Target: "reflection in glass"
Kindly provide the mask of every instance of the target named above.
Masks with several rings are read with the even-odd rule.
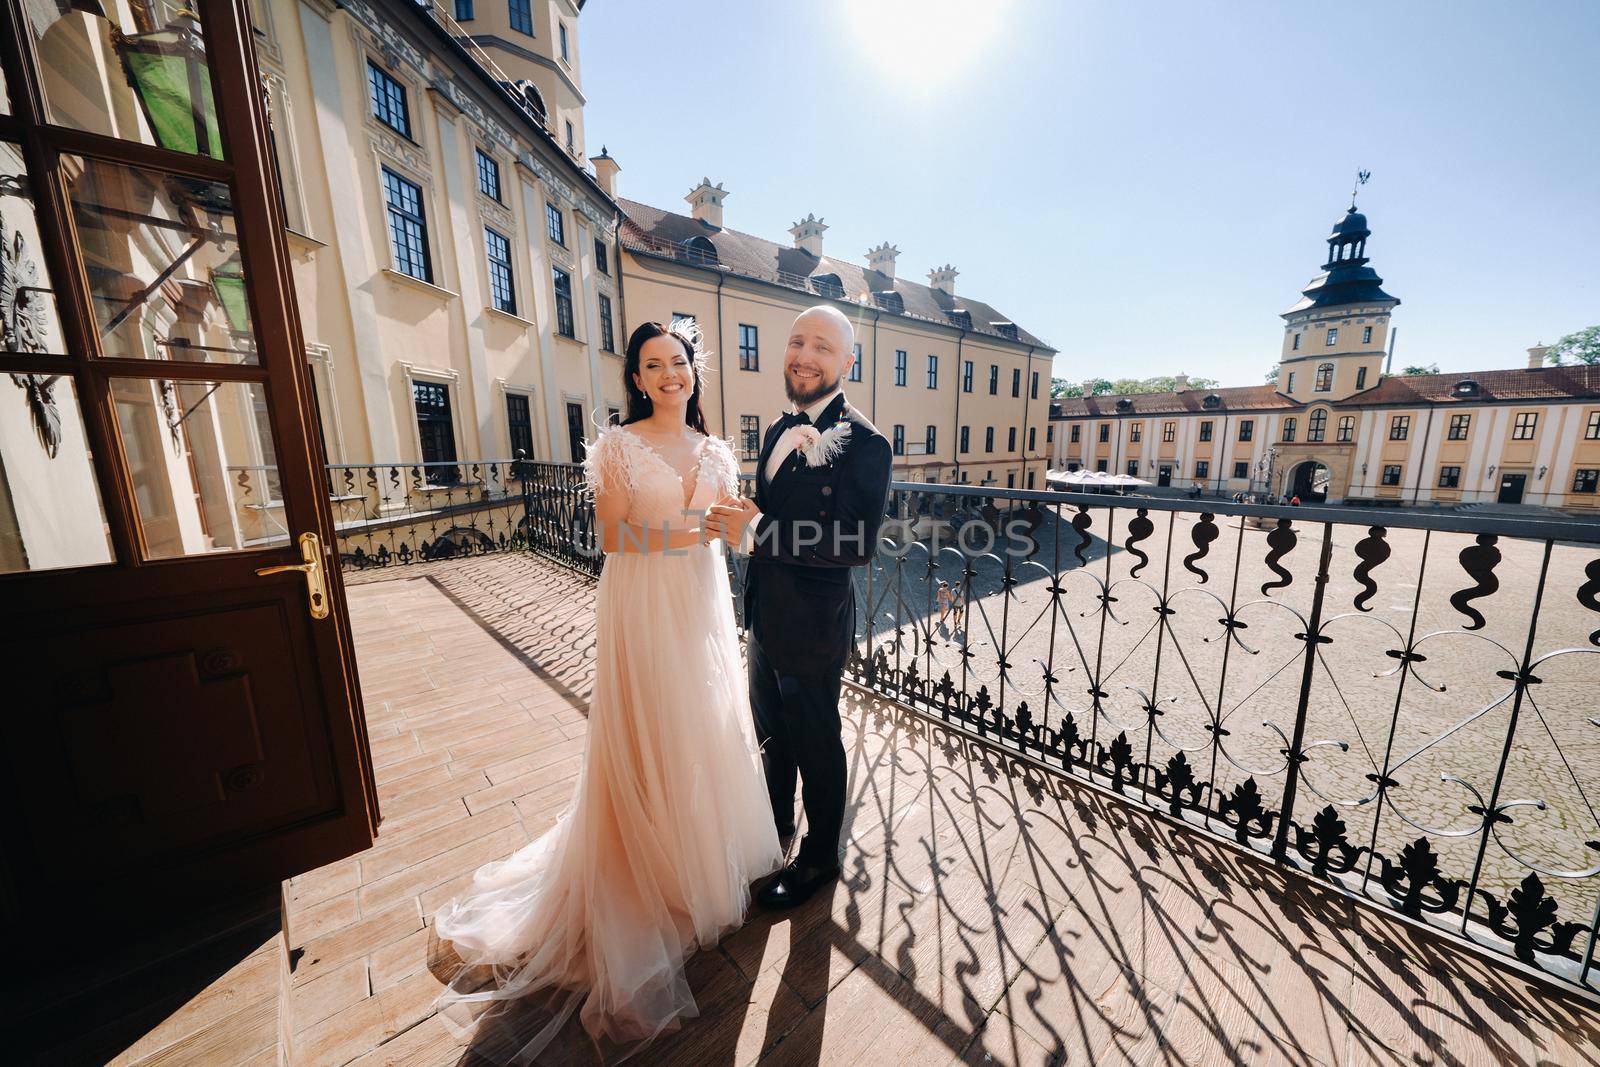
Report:
[[[281,497],[275,448],[262,384],[113,378],[111,392],[148,558],[163,558],[267,547],[289,541]]]
[[[72,378],[37,375],[0,375],[0,574],[110,563],[113,559],[106,522],[77,396]],[[42,392],[50,397],[53,445],[46,447],[35,412]]]
[[[53,291],[42,254],[42,247],[30,185],[18,146],[0,141],[0,353],[41,354],[62,354],[64,341],[56,311]]]
[[[222,158],[214,97],[199,18],[187,4],[160,0],[119,0],[107,10],[100,0],[30,0],[22,6],[40,58],[49,120],[58,124],[187,153]]]
[[[70,179],[70,194],[104,356],[223,363],[257,363],[257,358],[231,195],[228,185],[79,157],[62,160]]]

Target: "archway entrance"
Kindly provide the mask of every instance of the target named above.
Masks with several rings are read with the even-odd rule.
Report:
[[[1298,496],[1303,504],[1324,503],[1327,499],[1330,476],[1329,467],[1317,461],[1306,461],[1295,467],[1289,480],[1291,497]]]

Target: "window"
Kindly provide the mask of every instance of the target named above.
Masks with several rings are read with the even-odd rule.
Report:
[[[513,457],[520,459],[531,459],[533,455],[531,412],[529,398],[526,394],[514,393],[506,393],[506,406],[508,433]]]
[[[1300,349],[1301,334],[1297,331],[1292,337],[1291,351],[1297,351]]]
[[[381,122],[407,138],[411,139],[411,130],[406,92],[402,84],[370,60],[368,66],[369,88],[373,115]]]
[[[758,328],[754,325],[740,323],[738,327],[738,340],[739,366],[741,370],[750,371],[759,371],[759,359]]]
[[[1585,431],[1584,435],[1585,439],[1592,440],[1600,439],[1600,409],[1588,413]]]
[[[894,455],[899,456],[904,455],[905,427],[901,424],[895,424],[892,429],[892,450]]]
[[[685,323],[691,326],[697,324],[697,319],[693,314],[674,311],[671,315],[669,326],[675,328],[681,323]]]
[[[959,434],[959,453],[968,453],[970,450],[970,427],[965,425],[960,427]]]
[[[569,43],[569,34],[567,26],[564,22],[558,22],[559,53],[562,60],[570,62]]]
[[[1030,399],[1038,399],[1039,376],[1039,372],[1032,371],[1030,381]]]
[[[1081,438],[1081,425],[1074,424],[1070,427],[1069,436],[1070,443],[1076,444],[1080,442]]]
[[[421,187],[384,166],[383,175],[391,240],[396,270],[400,273],[432,283],[431,264],[428,247],[426,222]]]
[[[1373,328],[1370,325],[1363,328],[1362,344],[1371,344]]]
[[[479,192],[498,202],[502,199],[499,163],[480,148],[476,152],[476,163]]]
[[[1047,425],[1047,444],[1053,444],[1054,440],[1054,425]]]
[[[423,463],[451,463],[457,460],[449,388],[440,382],[413,381],[414,404]],[[430,482],[447,480],[434,472],[427,472],[424,477]]]
[[[1173,442],[1175,439],[1176,423],[1171,421],[1163,422],[1162,438],[1163,442]]]
[[[1238,441],[1243,442],[1250,442],[1253,438],[1253,420],[1249,419],[1244,419],[1239,423],[1238,437]]]
[[[858,382],[862,381],[863,366],[863,358],[862,347],[860,343],[856,343],[853,348],[854,354],[854,358],[849,373],[848,380],[852,382]]]
[[[1441,466],[1438,483],[1439,488],[1458,488],[1461,470],[1460,466]]]
[[[607,423],[610,425],[621,425],[621,414],[620,409],[613,407],[608,407],[607,412]]]
[[[1096,460],[1096,470],[1102,473],[1107,472],[1108,466],[1107,460],[1103,459]]]
[[[1013,368],[1012,389],[1012,396],[1016,398],[1020,397],[1021,379],[1021,368]]]
[[[1035,472],[1029,471],[1027,474],[1027,488],[1032,491],[1035,487]]]
[[[486,227],[484,233],[488,270],[488,275],[492,306],[497,310],[510,314],[516,314],[516,305],[509,242],[507,238],[491,228]]]
[[[988,426],[985,432],[985,451],[989,453],[994,452],[994,448],[995,428],[992,426]]]
[[[570,461],[574,463],[582,463],[586,451],[585,432],[585,422],[582,404],[569,402],[566,406]]]
[[[962,368],[962,391],[968,393],[973,392],[973,377],[974,365],[972,360],[963,361]]]
[[[1325,431],[1327,419],[1327,410],[1319,409],[1311,413],[1308,419],[1308,425],[1307,442],[1322,442],[1325,437]]]
[[[759,416],[753,415],[740,415],[740,446],[743,458],[750,459],[758,458],[761,445]]]
[[[1032,452],[1036,450],[1036,427],[1029,427],[1027,435],[1028,445],[1028,451]]]
[[[926,427],[925,440],[925,453],[931,455],[936,452],[936,426],[931,424]]]
[[[1126,473],[1130,476],[1136,477],[1139,472],[1139,462],[1136,458],[1126,461]]]
[[[594,241],[594,252],[596,264],[596,268],[600,273],[609,275],[609,264],[608,247],[603,239],[597,238]]]
[[[1367,368],[1363,366],[1357,369],[1355,384],[1356,390],[1360,390],[1365,388],[1367,375]]]
[[[1573,493],[1595,494],[1600,486],[1600,469],[1577,469],[1575,473],[1572,489]]]
[[[1410,415],[1396,415],[1391,419],[1390,440],[1407,440],[1409,433]]]
[[[927,389],[936,389],[938,382],[938,356],[934,354],[930,354],[927,358]]]
[[[1008,428],[1008,439],[1007,452],[1015,452],[1017,445],[1017,429],[1015,426]]]
[[[1282,441],[1287,442],[1293,442],[1296,436],[1297,420],[1293,417],[1284,418],[1282,436]]]
[[[1290,372],[1287,377],[1287,381],[1286,390],[1291,393],[1294,391],[1295,385],[1295,372]]]
[[[564,230],[564,217],[560,208],[552,202],[547,201],[546,208],[547,233],[549,240],[558,245],[565,247]]]
[[[607,294],[597,294],[599,324],[601,333],[600,346],[601,350],[607,352],[615,352],[614,324],[611,299]]]
[[[1382,484],[1386,486],[1399,486],[1401,478],[1401,466],[1397,464],[1384,466],[1382,474]]]
[[[998,386],[999,370],[998,366],[992,364],[990,368],[989,381],[989,395],[998,395]]]
[[[1513,440],[1528,440],[1534,438],[1536,431],[1538,416],[1537,412],[1522,412],[1515,415],[1512,437]]]
[[[1338,328],[1329,328],[1326,333],[1325,346],[1331,347],[1337,344],[1338,336]]]
[[[1248,461],[1235,461],[1233,469],[1233,479],[1248,479],[1249,475],[1249,466]]]
[[[529,36],[533,35],[533,26],[531,12],[531,0],[509,0],[510,28]]]
[[[1199,441],[1204,442],[1210,442],[1213,438],[1213,429],[1214,423],[1210,420],[1205,420],[1200,423],[1199,430]]]
[[[574,125],[569,119],[564,122],[565,128],[565,145],[569,152],[576,152]]]
[[[558,333],[569,338],[575,338],[575,329],[570,274],[558,267],[552,269],[554,287],[556,302],[556,325]]]
[[[1195,471],[1195,478],[1201,480],[1208,478],[1209,474],[1209,462],[1202,460],[1196,462]]]
[[[1338,426],[1337,437],[1337,441],[1341,443],[1348,443],[1353,441],[1353,430],[1355,422],[1355,416],[1341,416]]]
[[[894,369],[894,385],[904,387],[907,383],[907,366],[908,356],[906,350],[896,350]]]
[[[1130,442],[1135,443],[1142,441],[1142,423],[1135,422],[1130,425],[1129,430],[1129,438]]]
[[[1331,391],[1334,369],[1334,365],[1330,363],[1322,363],[1316,368],[1314,382],[1314,391],[1324,392]]]
[[[1110,428],[1108,423],[1102,423],[1099,425],[1098,432],[1098,442],[1105,443],[1109,441]]]
[[[1447,434],[1448,440],[1464,440],[1468,438],[1470,428],[1471,414],[1451,414]]]
[[[454,7],[454,17],[458,22],[465,21],[471,21],[474,17],[473,0],[455,0]]]

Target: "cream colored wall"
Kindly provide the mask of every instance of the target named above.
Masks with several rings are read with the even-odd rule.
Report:
[[[1382,368],[1390,320],[1389,312],[1380,306],[1355,306],[1300,314],[1290,319],[1285,329],[1281,353],[1278,385],[1279,390],[1301,402],[1342,399],[1358,391],[1356,381],[1360,368],[1367,370],[1363,390],[1377,385]],[[1334,364],[1332,389],[1320,392],[1315,389],[1316,368],[1326,361]],[[1326,345],[1328,329],[1337,329],[1336,344]],[[1372,328],[1370,341],[1362,340],[1366,328]],[[1295,336],[1300,336],[1300,349],[1294,350]],[[1292,390],[1288,379],[1291,373],[1295,376]]]

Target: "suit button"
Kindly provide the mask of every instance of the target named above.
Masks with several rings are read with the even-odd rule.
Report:
[[[828,513],[826,510],[820,510],[819,513],[819,517],[823,518],[827,517]]]
[[[821,494],[825,496],[831,495],[832,491],[832,486],[823,486],[821,489]]]

